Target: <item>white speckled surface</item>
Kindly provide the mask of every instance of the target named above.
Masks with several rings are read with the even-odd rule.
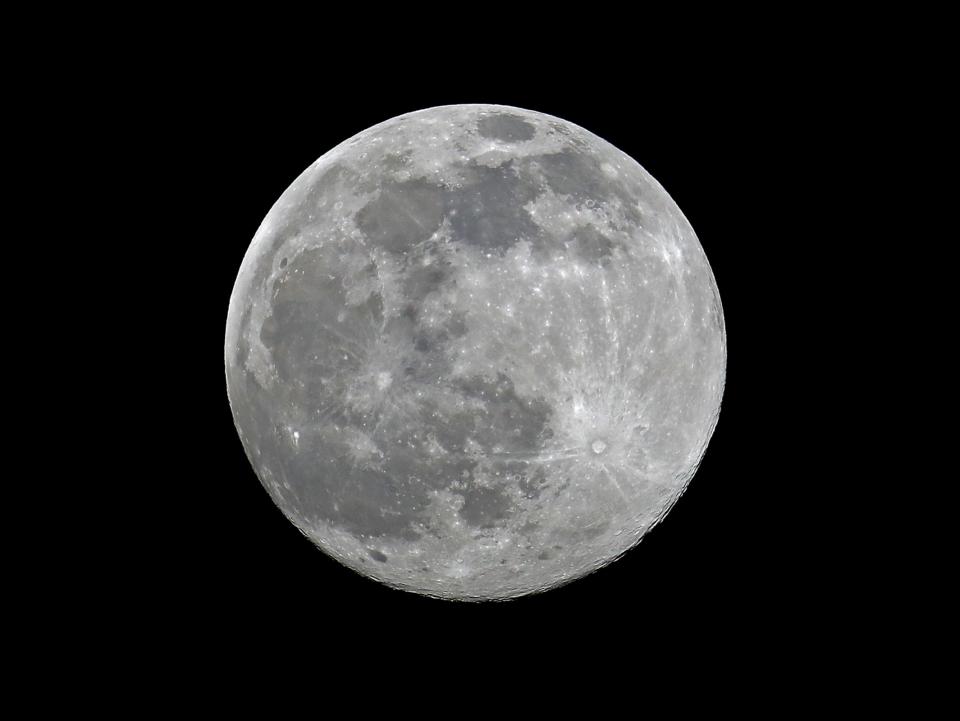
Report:
[[[255,471],[279,507],[312,541],[350,567],[399,588],[449,599],[507,598],[554,587],[608,563],[635,544],[680,496],[695,471],[716,423],[723,391],[726,353],[722,311],[712,272],[691,226],[665,191],[637,163],[595,135],[555,117],[504,106],[465,105],[434,108],[393,118],[346,141],[319,159],[289,187],[264,220],[240,268],[229,308],[225,352],[228,391],[237,427]]]

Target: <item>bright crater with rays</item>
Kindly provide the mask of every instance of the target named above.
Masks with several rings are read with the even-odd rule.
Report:
[[[558,118],[507,106],[465,105],[427,109],[388,120],[333,148],[297,178],[269,211],[243,260],[230,302],[225,341],[226,386],[238,431],[251,464],[269,494],[291,522],[324,551],[361,573],[404,590],[451,599],[504,599],[553,588],[607,564],[632,547],[671,507],[695,473],[717,421],[725,378],[726,347],[723,315],[713,275],[691,225],[661,186],[633,160],[596,135]]]

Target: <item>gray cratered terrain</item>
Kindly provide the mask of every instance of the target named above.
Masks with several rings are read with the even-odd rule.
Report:
[[[604,566],[637,543],[683,493],[701,459],[718,417],[725,376],[725,333],[721,305],[711,270],[691,225],[660,185],[632,159],[599,137],[558,118],[505,106],[460,105],[434,108],[396,117],[361,133],[325,154],[291,184],[264,219],[243,261],[230,302],[225,347],[227,386],[237,428],[253,468],[280,509],[311,541],[352,569],[395,587],[438,597],[469,600],[509,598],[552,588]]]

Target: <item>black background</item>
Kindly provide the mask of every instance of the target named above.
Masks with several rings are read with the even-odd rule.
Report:
[[[135,691],[137,710],[168,701],[183,715],[192,690],[244,703],[258,685],[280,706],[303,699],[319,714],[343,705],[359,716],[390,680],[401,680],[405,692],[386,697],[400,711],[460,713],[486,701],[507,714],[513,693],[559,702],[621,700],[641,714],[669,676],[686,683],[670,703],[683,708],[725,700],[700,680],[720,679],[741,704],[787,685],[770,710],[838,707],[822,693],[838,689],[886,704],[907,667],[938,654],[913,649],[890,662],[899,636],[944,642],[943,628],[921,629],[932,610],[921,577],[949,577],[922,564],[934,544],[910,549],[909,521],[949,532],[926,518],[944,472],[918,473],[915,449],[931,447],[929,415],[895,408],[904,398],[929,400],[921,384],[943,354],[942,331],[927,334],[920,321],[936,310],[929,258],[939,259],[951,234],[923,233],[917,224],[940,207],[932,189],[952,187],[911,163],[945,164],[936,128],[952,84],[941,77],[951,24],[928,12],[844,13],[836,7],[680,8],[680,18],[655,17],[662,6],[543,5],[525,26],[521,5],[447,4],[443,7],[353,5],[214,9],[41,10],[37,23],[10,15],[6,152],[27,157],[27,167],[11,166],[8,283],[26,287],[8,302],[9,416],[7,523],[28,522],[8,543],[9,565],[31,571],[8,582],[5,597],[31,607],[8,613],[11,638],[22,631],[36,664],[13,648],[14,666],[41,685],[30,701],[117,701],[140,680],[151,688]],[[244,252],[270,206],[303,169],[340,141],[398,114],[444,103],[511,104],[565,118],[605,138],[637,160],[667,189],[694,227],[717,278],[728,334],[727,384],[718,426],[695,479],[664,521],[621,561],[562,588],[508,603],[447,603],[389,589],[349,571],[313,547],[275,508],[247,462],[227,404],[222,343],[229,297]],[[52,675],[58,665],[80,681],[76,693]],[[448,691],[460,697],[454,706],[434,702]],[[909,431],[925,434],[923,445],[909,443]],[[911,359],[929,370],[903,373]],[[257,679],[240,684],[238,665]],[[893,468],[905,450],[911,467]]]
[[[813,92],[804,68],[747,57],[695,67],[613,72],[598,65],[549,71],[535,57],[510,66],[446,67],[439,61],[370,73],[358,65],[325,66],[322,58],[296,73],[209,61],[178,77],[145,104],[161,137],[158,148],[170,182],[165,215],[179,249],[156,262],[177,277],[178,297],[151,309],[178,344],[162,351],[156,460],[166,499],[164,531],[141,542],[159,546],[149,562],[138,561],[144,584],[138,593],[156,605],[155,621],[194,638],[241,645],[268,638],[323,649],[422,648],[442,659],[445,649],[551,647],[566,651],[609,643],[639,654],[665,636],[763,648],[803,634],[830,595],[831,581],[812,555],[823,513],[802,489],[817,472],[802,435],[812,346],[794,341],[810,331],[809,279],[803,308],[796,292],[809,191],[798,192],[814,159],[814,138],[831,99]],[[662,184],[691,221],[714,271],[724,308],[728,338],[727,382],[719,423],[697,475],[665,520],[623,558],[597,573],[550,592],[501,603],[462,604],[396,591],[359,576],[320,552],[286,520],[257,481],[234,429],[223,372],[223,334],[230,291],[247,246],[275,200],[303,169],[336,144],[389,117],[430,106],[466,102],[514,105],[565,118],[606,139],[634,158]]]

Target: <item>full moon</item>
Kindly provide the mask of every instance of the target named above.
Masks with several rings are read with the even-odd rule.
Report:
[[[726,350],[724,319],[714,276],[693,229],[671,197],[637,162],[595,134],[559,118],[509,106],[456,104],[405,114],[369,128],[327,152],[294,181],[265,216],[242,262],[229,304],[225,342],[226,387],[239,436],[258,478],[284,515],[320,549],[361,574],[405,591],[458,600],[507,599],[553,588],[605,566],[635,545],[668,511],[693,478],[717,422],[725,380]]]

